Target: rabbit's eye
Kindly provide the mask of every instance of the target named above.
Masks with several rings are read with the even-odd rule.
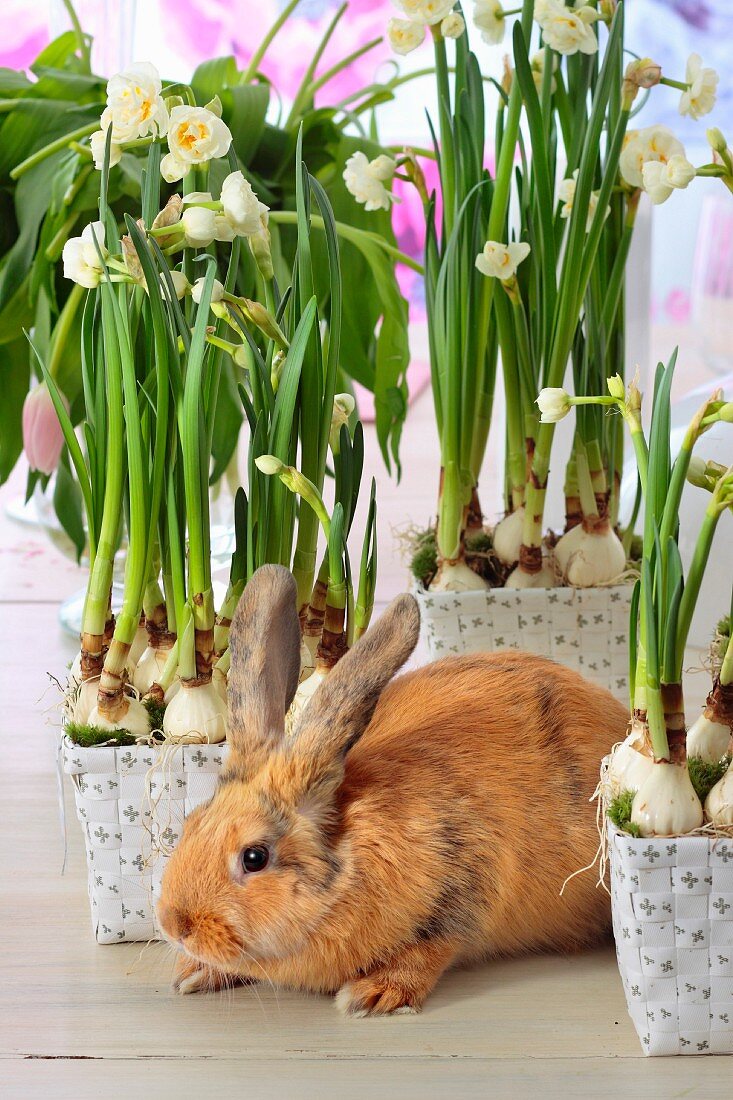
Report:
[[[269,861],[269,850],[264,846],[252,846],[243,850],[241,854],[241,861],[244,872],[253,873],[263,870],[267,865]]]

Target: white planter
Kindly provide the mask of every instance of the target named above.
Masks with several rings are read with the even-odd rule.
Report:
[[[619,968],[631,1017],[646,1055],[709,1054],[733,1053],[733,838],[696,837],[635,839],[618,831],[609,822],[609,836],[613,924]]]
[[[161,937],[154,912],[165,862],[179,839],[183,822],[191,811],[212,797],[229,748],[226,744],[214,745],[166,746],[165,750],[146,746],[81,748],[65,737],[63,743],[63,767],[73,782],[77,814],[85,836],[92,924],[97,942],[147,941]]]
[[[499,589],[458,593],[433,593],[420,587],[416,591],[423,623],[423,636],[431,660],[448,655],[513,648],[547,656],[579,672],[592,682],[607,688],[621,701],[628,702],[628,627],[632,585],[586,589],[566,587],[521,590]]]

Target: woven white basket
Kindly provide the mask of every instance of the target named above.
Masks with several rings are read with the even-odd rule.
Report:
[[[161,938],[154,912],[166,859],[180,838],[183,821],[192,810],[212,797],[229,748],[225,744],[211,745],[166,746],[165,750],[146,746],[82,748],[63,738],[63,766],[73,782],[77,814],[85,836],[92,923],[97,942],[144,941]]]
[[[698,837],[635,839],[609,825],[613,925],[619,966],[630,1014],[646,1055],[659,1055],[733,1053],[733,839]]]
[[[589,680],[606,688],[625,703],[628,698],[628,627],[632,585],[586,589],[564,587],[522,590],[499,589],[458,593],[432,593],[419,586],[416,591],[423,623],[423,637],[432,660],[453,654],[513,648],[547,656],[579,672]]]

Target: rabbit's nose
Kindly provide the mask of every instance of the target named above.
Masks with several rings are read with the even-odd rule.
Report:
[[[187,937],[191,930],[191,923],[189,915],[173,907],[161,902],[159,906],[158,914],[161,927],[168,937],[173,940],[182,941]]]

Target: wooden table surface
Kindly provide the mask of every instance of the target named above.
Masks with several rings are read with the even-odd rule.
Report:
[[[725,1058],[645,1059],[627,1014],[612,945],[573,958],[541,957],[485,965],[446,976],[420,1016],[373,1020],[344,1020],[329,1000],[258,987],[212,996],[176,997],[169,991],[170,962],[163,945],[95,945],[90,925],[83,846],[70,791],[66,792],[68,859],[64,875],[55,762],[58,693],[47,674],[60,675],[76,648],[57,623],[59,601],[80,586],[84,575],[52,548],[42,532],[10,523],[4,508],[21,491],[20,474],[0,492],[0,634],[5,646],[0,663],[0,793],[2,840],[0,847],[0,1096],[25,1100],[37,1097],[182,1098],[211,1094],[301,1100],[331,1097],[430,1098],[603,1098],[694,1097],[731,1100],[733,1063]],[[404,443],[411,458],[400,493],[380,475],[384,594],[404,587],[404,571],[393,548],[391,526],[406,522],[405,500],[416,518],[424,519],[432,507],[434,451],[428,401],[419,401]],[[692,678],[693,695],[705,692],[703,675]]]

